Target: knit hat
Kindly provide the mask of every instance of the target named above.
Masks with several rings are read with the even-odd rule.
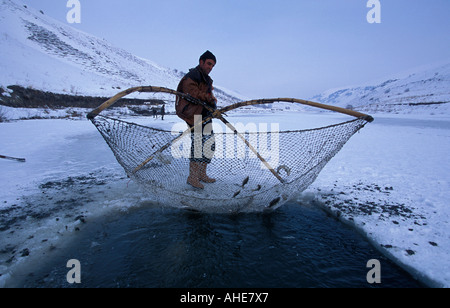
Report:
[[[212,59],[213,61],[217,63],[216,57],[208,50],[202,55],[201,56],[199,60],[206,61],[208,59]]]

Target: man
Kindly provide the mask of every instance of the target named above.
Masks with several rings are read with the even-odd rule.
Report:
[[[161,116],[162,120],[164,120],[165,112],[165,105],[162,105],[161,110]]]
[[[191,133],[192,146],[191,151],[189,173],[187,183],[196,188],[204,189],[204,185],[200,182],[209,183],[214,183],[216,180],[207,176],[206,172],[207,166],[210,162],[215,149],[214,139],[210,140],[214,135],[211,128],[212,122],[211,120],[202,124],[201,131],[201,135],[196,128]],[[209,75],[217,62],[215,56],[208,50],[200,57],[198,66],[192,69],[183,77],[178,86],[177,91],[188,94],[191,96],[208,104],[212,109],[216,109],[217,100],[213,94],[213,81]],[[194,127],[196,118],[202,121],[212,115],[206,108],[201,105],[197,105],[177,96],[176,107],[177,115],[187,123],[190,128]],[[203,134],[206,126],[209,125],[210,134]],[[204,150],[205,144],[208,144],[208,156]],[[198,147],[201,143],[201,154],[198,153]]]

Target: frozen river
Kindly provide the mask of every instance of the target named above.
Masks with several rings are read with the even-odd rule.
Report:
[[[0,286],[44,286],[67,287],[65,261],[78,258],[83,266],[83,286],[161,286],[276,287],[280,286],[303,287],[368,287],[366,262],[371,259],[379,259],[382,264],[382,287],[419,286],[423,283],[432,286],[450,286],[449,274],[440,268],[449,268],[449,212],[447,205],[450,181],[448,159],[450,143],[450,119],[420,119],[404,116],[375,117],[375,122],[368,125],[350,141],[322,172],[316,182],[299,197],[273,213],[236,216],[195,214],[154,204],[149,196],[128,179],[94,126],[89,121],[41,120],[0,123],[0,154],[27,158],[26,164],[1,160],[0,193]],[[230,122],[279,123],[282,130],[317,127],[347,119],[341,115],[319,114],[283,114],[279,115],[231,115]],[[178,121],[170,115],[166,121],[141,118],[135,120],[143,124],[169,129]]]

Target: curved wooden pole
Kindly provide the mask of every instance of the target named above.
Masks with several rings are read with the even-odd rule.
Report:
[[[291,98],[274,98],[272,99],[260,99],[247,101],[233,104],[218,110],[219,113],[223,113],[229,111],[245,106],[265,104],[269,104],[277,102],[281,102],[296,103],[318,108],[337,112],[358,118],[362,118],[371,123],[374,119],[369,115],[340,107],[323,104],[306,100]],[[93,119],[104,110],[111,106],[120,99],[134,92],[143,92],[166,93],[175,95],[192,100],[193,98],[186,94],[168,88],[149,86],[142,86],[140,87],[130,88],[117,94],[92,111],[86,116],[90,119]],[[204,103],[197,100],[199,104]]]
[[[300,99],[288,98],[275,98],[273,99],[260,99],[247,101],[234,104],[223,108],[218,111],[222,112],[226,112],[238,108],[246,106],[258,105],[263,104],[269,104],[277,102],[281,102],[296,103],[318,108],[337,112],[348,115],[353,116],[357,118],[362,118],[371,123],[374,119],[369,115],[355,111],[335,106],[323,104],[315,102]]]

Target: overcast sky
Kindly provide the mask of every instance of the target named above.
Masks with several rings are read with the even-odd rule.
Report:
[[[199,56],[209,48],[217,57],[218,62],[211,75],[216,84],[241,93],[249,98],[278,97],[308,98],[331,88],[362,84],[419,66],[441,62],[450,61],[450,0],[381,0],[381,23],[369,24],[366,17],[371,8],[367,7],[367,0],[159,0],[81,0],[81,23],[72,26],[106,40],[131,52],[166,67],[185,71],[197,65]],[[43,10],[45,14],[67,23],[67,0],[22,0],[32,7]]]

